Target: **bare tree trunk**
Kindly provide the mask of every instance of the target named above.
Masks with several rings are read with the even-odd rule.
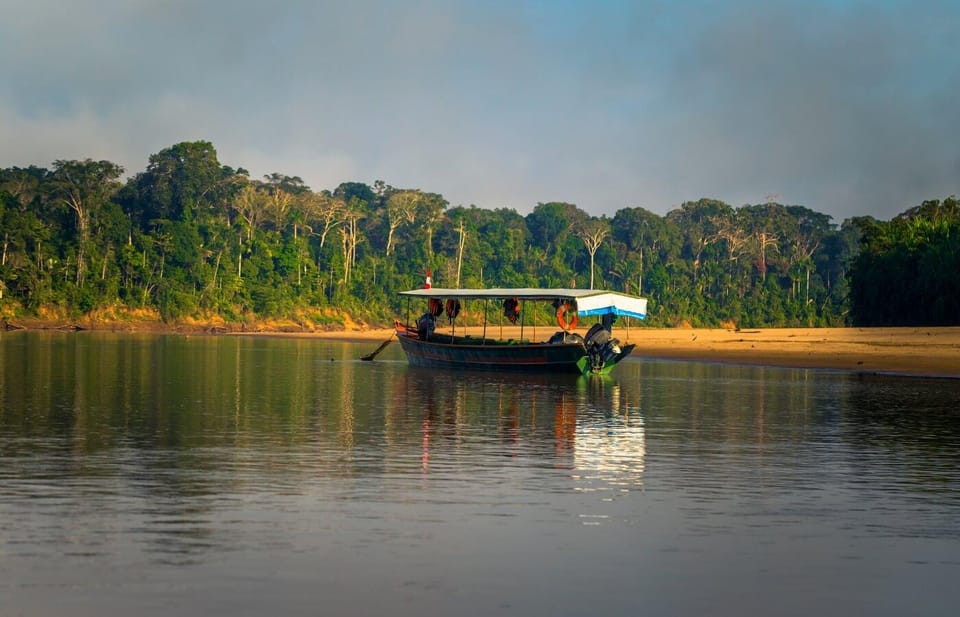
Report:
[[[760,261],[759,267],[761,272],[761,280],[765,281],[767,270],[766,250],[768,246],[772,246],[776,249],[777,236],[765,231],[760,231],[755,234],[758,246]]]
[[[77,260],[77,266],[76,283],[79,287],[83,284],[85,277],[85,267],[86,251],[89,235],[87,222],[78,209],[79,231],[79,242]]]
[[[349,283],[351,268],[349,233],[350,233],[346,227],[340,229],[342,240],[342,249],[344,260],[344,282],[345,284]]]
[[[461,283],[462,262],[465,244],[465,229],[461,220],[459,230],[459,238],[458,257],[456,287],[460,289]]]
[[[639,272],[638,277],[638,290],[637,295],[642,297],[643,269],[643,247],[641,246],[639,250],[640,264]]]
[[[215,288],[220,264],[222,255],[224,250],[220,250],[217,255],[215,264],[215,268],[212,279],[211,284],[211,288]]]
[[[351,240],[351,267],[356,266],[356,261],[357,247],[359,242],[358,231],[358,218],[352,218],[350,222],[351,224],[351,232],[350,236]]]
[[[391,254],[392,250],[394,233],[398,226],[391,221],[388,227],[388,235],[385,254],[388,256]]]
[[[68,207],[74,211],[77,217],[78,231],[78,247],[77,262],[76,283],[78,286],[82,285],[84,278],[84,271],[86,248],[88,242],[89,230],[89,213],[82,199],[72,191],[70,195],[62,200]]]
[[[595,267],[594,269],[595,254],[596,250],[589,250],[590,256],[590,290],[594,289],[594,273]]]
[[[85,243],[81,240],[78,248],[76,272],[76,277],[75,282],[78,287],[83,284],[84,274],[84,263],[85,259],[84,248]]]
[[[111,252],[109,246],[104,255],[102,260],[101,273],[101,281],[104,281],[107,267],[108,259],[110,252]]]

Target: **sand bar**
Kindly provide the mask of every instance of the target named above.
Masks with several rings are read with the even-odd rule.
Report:
[[[628,333],[621,328],[615,328],[615,335],[624,341],[638,344],[633,355],[644,357],[803,368],[823,368],[865,372],[876,372],[960,378],[960,327],[862,328],[784,328],[735,330],[631,327]],[[390,329],[361,330],[296,334],[291,335],[344,340],[379,342],[393,335]],[[536,340],[548,337],[556,328],[538,327]],[[503,328],[504,337],[520,338],[518,328]],[[489,328],[488,335],[500,336],[500,328]],[[533,338],[532,330],[528,326],[523,334],[527,338]],[[480,335],[480,327],[471,327],[466,331]]]

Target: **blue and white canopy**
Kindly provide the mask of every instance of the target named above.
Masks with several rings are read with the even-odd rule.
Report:
[[[474,289],[430,288],[400,292],[400,296],[429,298],[484,299],[500,299],[515,298],[519,300],[550,301],[576,301],[578,315],[583,316],[610,314],[645,319],[647,306],[646,298],[608,291],[564,288],[508,288]]]

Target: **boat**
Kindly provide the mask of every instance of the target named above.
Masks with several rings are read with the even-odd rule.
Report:
[[[622,345],[613,335],[612,326],[618,318],[645,319],[647,299],[616,292],[582,289],[530,288],[457,289],[428,287],[398,293],[408,299],[406,320],[395,320],[396,334],[410,365],[418,367],[507,371],[548,371],[584,374],[607,374],[635,348],[633,344]],[[555,311],[558,330],[551,326],[546,329],[553,332],[545,341],[535,341],[537,328],[544,332],[543,324],[527,318],[527,304],[548,303]],[[468,328],[458,322],[462,307],[476,303],[483,305],[475,313],[483,315],[482,326],[476,323]],[[503,338],[504,318],[513,326],[519,326],[519,338]],[[413,321],[411,303],[416,300],[426,301],[426,311]],[[493,324],[489,318],[491,303],[496,308],[497,320]],[[589,327],[583,324],[591,317],[597,318]],[[500,336],[489,335],[499,327]],[[445,313],[447,325],[440,323]],[[517,334],[517,328],[507,330]]]

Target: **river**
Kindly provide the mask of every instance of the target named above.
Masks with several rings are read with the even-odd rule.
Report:
[[[299,339],[86,333],[17,332],[0,334],[0,615],[526,615],[954,615],[960,595],[960,381],[627,358],[607,378],[443,372],[409,368],[395,343],[370,364],[357,359],[374,345]]]

